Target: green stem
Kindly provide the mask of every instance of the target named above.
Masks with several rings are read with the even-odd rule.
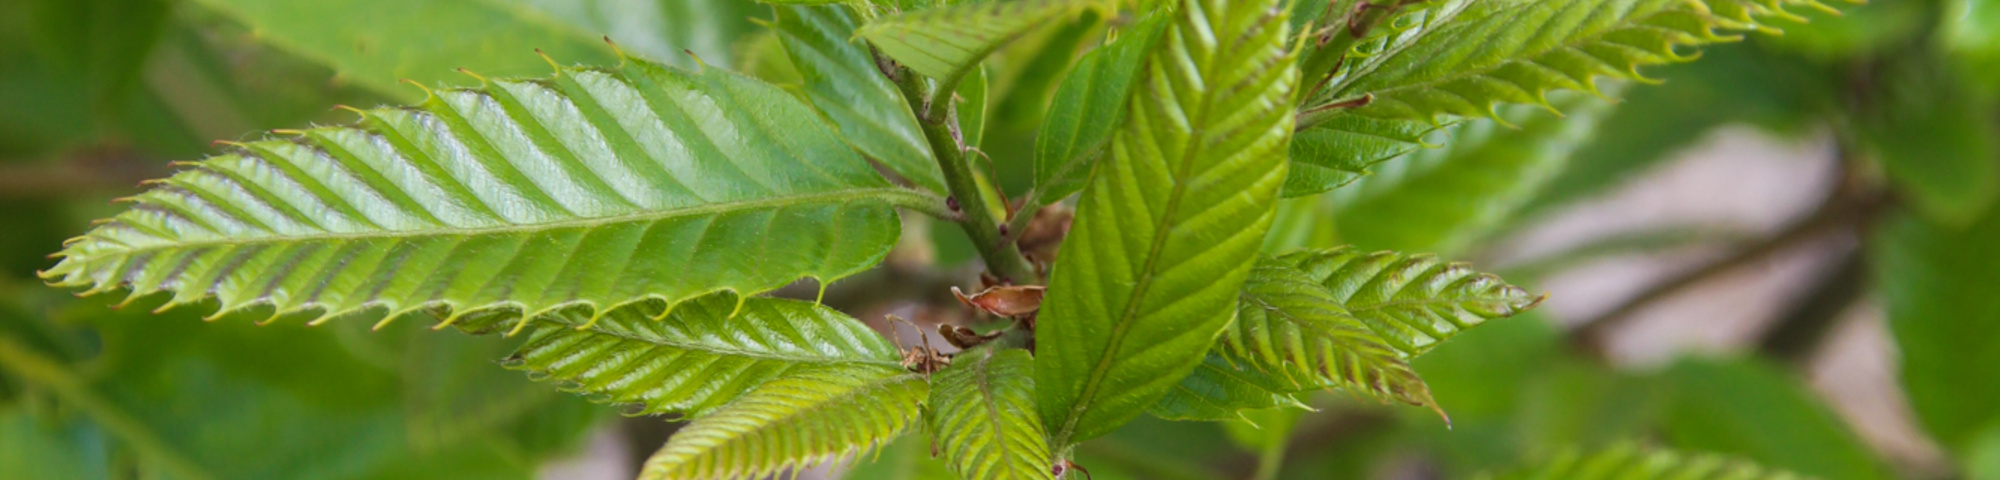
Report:
[[[918,121],[939,165],[949,191],[963,217],[958,223],[971,239],[989,272],[1006,282],[1021,284],[1040,283],[1033,267],[1020,252],[1018,246],[1000,233],[1001,224],[993,216],[965,154],[965,149],[947,84],[939,82],[937,95],[926,95],[920,76],[906,69],[897,69],[893,79],[918,116]]]
[[[38,354],[9,337],[0,336],[0,368],[10,372],[29,383],[47,388],[63,401],[81,410],[97,424],[119,437],[143,456],[154,461],[174,477],[192,479],[209,479],[216,478],[173,449],[170,444],[159,438],[145,425],[94,393],[77,374],[63,367],[61,363]]]

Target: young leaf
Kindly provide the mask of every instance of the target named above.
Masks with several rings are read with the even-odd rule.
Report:
[[[1005,1],[971,2],[922,10],[876,19],[863,26],[856,34],[871,42],[885,54],[920,74],[954,85],[990,53],[1034,29],[1074,17],[1086,9],[1099,7],[1100,0],[1017,0]]]
[[[233,153],[198,162],[131,199],[131,208],[68,244],[44,279],[98,293],[128,285],[135,296],[171,291],[171,306],[216,296],[224,313],[265,304],[282,313],[317,310],[323,319],[366,310],[397,316],[432,306],[456,311],[505,310],[531,316],[574,305],[604,311],[648,298],[669,303],[728,289],[746,295],[779,287],[805,276],[831,281],[880,262],[899,234],[894,206],[931,204],[920,195],[890,185],[791,96],[760,82],[712,68],[691,72],[634,60],[615,70],[567,68],[554,80],[494,80],[482,89],[441,89],[420,107],[367,110],[359,127],[317,127],[294,137],[235,145]]]
[[[1428,122],[1378,119],[1344,114],[1295,133],[1289,151],[1291,170],[1283,190],[1284,197],[1294,197],[1318,194],[1353,182],[1370,172],[1370,167],[1410,153],[1425,145],[1425,137],[1440,128]]]
[[[1040,419],[1034,412],[1033,358],[1026,350],[981,348],[958,354],[952,366],[936,374],[931,392],[927,422],[943,458],[961,478],[975,480],[1051,479],[1051,458]]]
[[[1340,304],[1390,345],[1412,357],[1423,354],[1461,331],[1493,319],[1509,317],[1536,307],[1542,298],[1531,297],[1522,289],[1505,283],[1495,275],[1476,272],[1467,264],[1443,262],[1430,255],[1409,255],[1393,252],[1363,253],[1350,246],[1326,250],[1299,252],[1278,257],[1278,261],[1295,266],[1330,291]]]
[[[640,480],[698,480],[761,477],[831,458],[857,457],[894,438],[915,421],[929,388],[923,375],[869,368],[814,370],[764,384],[709,415],[693,421],[673,435],[643,466]]]
[[[1116,39],[1083,55],[1058,87],[1048,113],[1037,136],[1034,160],[1035,194],[1039,204],[1053,204],[1082,189],[1114,129],[1122,123],[1133,80],[1151,48],[1170,16],[1160,12],[1119,33]]]
[[[808,98],[855,148],[916,184],[937,192],[945,191],[941,175],[915,117],[901,94],[876,65],[867,45],[853,37],[858,21],[850,8],[838,5],[812,7],[779,6],[775,8],[778,37],[791,61],[805,81],[803,90]]]
[[[1238,363],[1212,351],[1198,367],[1157,402],[1148,409],[1148,413],[1167,420],[1198,421],[1245,420],[1244,411],[1286,406],[1304,409],[1309,408],[1289,394],[1296,392],[1310,390],[1250,367],[1245,363]]]
[[[535,376],[563,382],[566,388],[609,403],[639,403],[639,414],[680,413],[696,418],[724,405],[748,389],[778,379],[794,377],[831,369],[850,371],[872,367],[892,373],[902,370],[894,347],[862,323],[824,306],[795,300],[753,297],[738,299],[730,295],[712,295],[682,303],[662,317],[647,314],[642,308],[622,308],[594,321],[587,315],[566,313],[542,317],[527,340],[506,362],[509,368],[529,371]],[[497,315],[469,317],[455,325],[474,334],[510,330],[516,320]]]
[[[1377,172],[1331,194],[1343,241],[1367,247],[1450,253],[1459,251],[1502,222],[1528,201],[1566,165],[1571,153],[1587,139],[1612,103],[1573,93],[1555,100],[1565,114],[1559,116],[1533,106],[1515,105],[1501,108],[1503,117],[1516,126],[1511,128],[1489,119],[1468,119],[1451,129],[1452,139],[1445,147],[1425,150],[1383,164]]]
[[[1784,7],[1829,8],[1814,0],[1450,0],[1429,9],[1409,14],[1420,26],[1404,31],[1384,33],[1392,38],[1375,54],[1358,59],[1313,103],[1322,104],[1372,93],[1374,101],[1356,113],[1376,117],[1428,121],[1439,114],[1488,117],[1497,103],[1546,103],[1542,95],[1551,90],[1595,90],[1594,77],[1639,78],[1638,67],[1691,60],[1697,56],[1683,49],[1740,38],[1717,31],[1775,30],[1758,22],[1770,17],[1791,17]]]
[[[1226,330],[1216,346],[1232,360],[1247,362],[1256,369],[1287,379],[1301,390],[1317,385],[1335,385],[1362,394],[1438,409],[1425,383],[1408,363],[1406,354],[1391,346],[1339,305],[1330,291],[1300,269],[1269,258],[1258,263],[1240,293],[1235,323]]]
[[[1082,196],[1070,236],[1054,267],[1039,326],[1036,371],[1039,408],[1057,449],[1108,432],[1142,412],[1200,363],[1215,335],[1227,325],[1235,299],[1269,225],[1285,171],[1284,151],[1293,127],[1291,94],[1297,79],[1296,67],[1286,52],[1286,18],[1273,2],[1184,0],[1151,52],[1127,105],[1126,121],[1112,137],[1109,157],[1099,164]]]
[[[1648,451],[1628,443],[1621,443],[1593,453],[1585,454],[1572,450],[1562,452],[1528,466],[1500,475],[1487,474],[1477,477],[1483,480],[1531,480],[1648,479],[1664,479],[1800,480],[1806,478],[1792,473],[1768,469],[1752,464],[1710,455],[1691,455],[1662,450]]]

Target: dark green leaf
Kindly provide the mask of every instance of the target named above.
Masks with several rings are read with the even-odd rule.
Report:
[[[1831,480],[1888,478],[1886,471],[1873,454],[1834,412],[1821,403],[1810,390],[1779,370],[1747,361],[1683,360],[1666,373],[1675,390],[1661,428],[1676,447],[1738,455],[1763,464]]]
[[[1872,256],[1889,317],[1889,324],[1901,353],[1901,379],[1918,419],[1934,438],[1955,452],[1965,453],[1980,433],[2000,426],[2000,370],[1988,366],[2000,364],[2000,302],[1994,301],[1994,285],[2000,285],[2000,251],[1993,247],[2000,234],[2000,210],[1990,210],[1984,217],[1964,230],[1905,214],[1887,220],[1874,241]]]
[[[867,45],[853,37],[858,21],[847,6],[776,7],[777,32],[792,63],[803,77],[806,96],[838,129],[844,138],[864,154],[880,162],[914,183],[935,191],[945,191],[941,174],[907,101],[876,65]]]
[[[1122,123],[1134,78],[1170,16],[1158,13],[1119,33],[1116,39],[1083,55],[1058,87],[1048,113],[1036,138],[1035,163],[1035,198],[1042,204],[1053,204],[1082,189],[1113,131]]]

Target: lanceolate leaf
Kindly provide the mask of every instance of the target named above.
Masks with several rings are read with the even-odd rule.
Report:
[[[1532,309],[1541,300],[1491,274],[1477,272],[1465,263],[1446,263],[1430,255],[1409,255],[1393,252],[1364,253],[1350,246],[1326,250],[1301,252],[1281,256],[1278,261],[1297,267],[1318,283],[1328,288],[1340,304],[1390,345],[1412,357],[1420,355],[1461,331],[1493,319],[1508,317]]]
[[[1292,131],[1291,93],[1298,76],[1286,49],[1286,18],[1273,2],[1184,0],[1150,54],[1127,107],[1126,121],[1112,136],[1109,155],[1098,167],[1081,198],[1072,232],[1055,266],[1039,323],[1036,368],[1039,407],[1056,449],[1108,432],[1142,412],[1200,363],[1215,335],[1228,325],[1235,299],[1268,227],[1285,172],[1284,149]]]
[[[869,368],[854,370],[831,369],[808,372],[766,383],[712,414],[696,420],[677,432],[643,467],[640,480],[695,480],[757,478],[836,457],[859,456],[889,441],[915,421],[929,388],[923,375]]]
[[[318,311],[322,319],[362,311],[396,316],[431,306],[462,313],[497,309],[530,315],[579,306],[602,314],[617,306],[647,299],[671,304],[714,291],[763,292],[805,277],[833,280],[875,265],[895,241],[899,225],[892,204],[919,205],[923,196],[890,185],[791,96],[760,82],[712,68],[696,73],[634,60],[615,70],[573,68],[550,80],[495,80],[483,89],[440,90],[420,107],[368,110],[359,126],[312,128],[293,137],[237,145],[232,153],[193,164],[131,200],[131,208],[70,243],[44,277],[59,286],[89,287],[92,293],[129,286],[135,296],[170,291],[173,306],[214,296],[224,312],[268,304],[278,312]]]
[[[1246,420],[1243,411],[1285,406],[1309,408],[1289,394],[1314,389],[1293,384],[1286,380],[1255,369],[1246,362],[1236,362],[1212,351],[1198,367],[1151,407],[1147,413],[1167,420],[1206,421]]]
[[[1353,63],[1318,100],[1324,102],[1373,94],[1373,102],[1357,113],[1378,117],[1428,120],[1439,114],[1487,116],[1496,103],[1544,103],[1543,94],[1553,89],[1595,90],[1593,77],[1637,78],[1637,67],[1694,59],[1686,48],[1739,38],[1722,32],[1771,28],[1757,23],[1769,17],[1789,17],[1785,7],[1828,8],[1814,0],[1445,0],[1442,5],[1412,14],[1424,26],[1395,34],[1379,53]]]
[[[1257,370],[1286,378],[1301,389],[1320,384],[1336,385],[1358,393],[1438,409],[1427,387],[1408,362],[1405,353],[1391,346],[1342,308],[1334,299],[1333,293],[1302,271],[1287,264],[1269,260],[1259,262],[1240,293],[1238,315],[1233,325],[1225,331],[1219,346],[1232,360],[1247,361]]]
[[[957,356],[952,366],[938,373],[934,380],[929,403],[928,424],[942,457],[961,478],[973,480],[1051,479],[1051,458],[1040,419],[1034,412],[1033,358],[1026,350],[981,348],[968,351]]]
[[[876,65],[867,45],[853,36],[858,20],[847,6],[832,5],[813,7],[776,6],[777,34],[792,63],[803,77],[806,96],[840,131],[842,136],[862,152],[914,183],[936,191],[944,191],[941,174],[907,102]]]
[[[1517,125],[1511,128],[1489,119],[1469,119],[1451,129],[1452,140],[1443,148],[1425,150],[1382,164],[1375,173],[1331,194],[1343,241],[1367,247],[1450,253],[1459,251],[1506,220],[1566,166],[1572,152],[1588,138],[1612,103],[1579,94],[1570,94],[1556,101],[1565,114],[1557,115],[1537,107],[1522,105],[1502,107],[1502,117]]]
[[[1428,122],[1378,119],[1352,115],[1343,115],[1295,133],[1289,151],[1291,170],[1284,187],[1283,196],[1292,197],[1316,194],[1351,183],[1369,173],[1371,167],[1417,150],[1425,145],[1425,137],[1440,128]]]
[[[1102,5],[1101,0],[1015,0],[975,2],[926,9],[877,19],[863,26],[857,33],[871,42],[885,54],[921,74],[954,84],[990,53],[1032,30],[1072,18],[1086,9]]]
[[[1489,474],[1478,477],[1483,480],[1588,480],[1604,479],[1775,480],[1792,480],[1806,478],[1796,474],[1768,469],[1752,464],[1712,455],[1692,455],[1662,450],[1648,451],[1630,444],[1619,444],[1587,455],[1570,449],[1528,466],[1500,475]]]
[[[1053,204],[1082,189],[1094,165],[1102,155],[1113,130],[1121,124],[1131,88],[1143,62],[1170,16],[1163,13],[1151,16],[1134,26],[1119,33],[1116,39],[1083,55],[1058,87],[1048,113],[1036,138],[1035,163],[1035,195],[1041,204]]]
[[[893,373],[901,370],[896,349],[862,323],[826,307],[802,301],[757,297],[738,299],[728,295],[713,295],[682,303],[662,318],[638,308],[622,308],[593,322],[589,316],[567,313],[539,318],[528,340],[508,359],[507,366],[563,383],[567,388],[606,402],[640,404],[635,413],[650,414],[673,412],[696,418],[722,406],[753,387],[772,381],[830,370],[849,371],[872,368]],[[464,319],[457,326],[476,333],[512,330],[514,321],[495,315]]]

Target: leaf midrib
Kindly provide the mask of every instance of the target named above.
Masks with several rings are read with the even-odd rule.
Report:
[[[631,213],[600,217],[591,217],[540,223],[484,227],[424,229],[420,230],[391,230],[376,232],[332,233],[301,235],[275,235],[234,239],[225,237],[190,241],[168,241],[125,248],[122,254],[129,255],[158,250],[187,249],[203,247],[255,245],[259,244],[448,236],[475,236],[540,231],[579,227],[590,229],[615,224],[630,223],[751,210],[818,204],[845,206],[846,202],[881,199],[891,206],[923,209],[932,199],[930,194],[899,187],[876,187],[778,196],[740,201],[716,203],[662,210],[641,210]],[[97,239],[111,244],[111,239]]]

